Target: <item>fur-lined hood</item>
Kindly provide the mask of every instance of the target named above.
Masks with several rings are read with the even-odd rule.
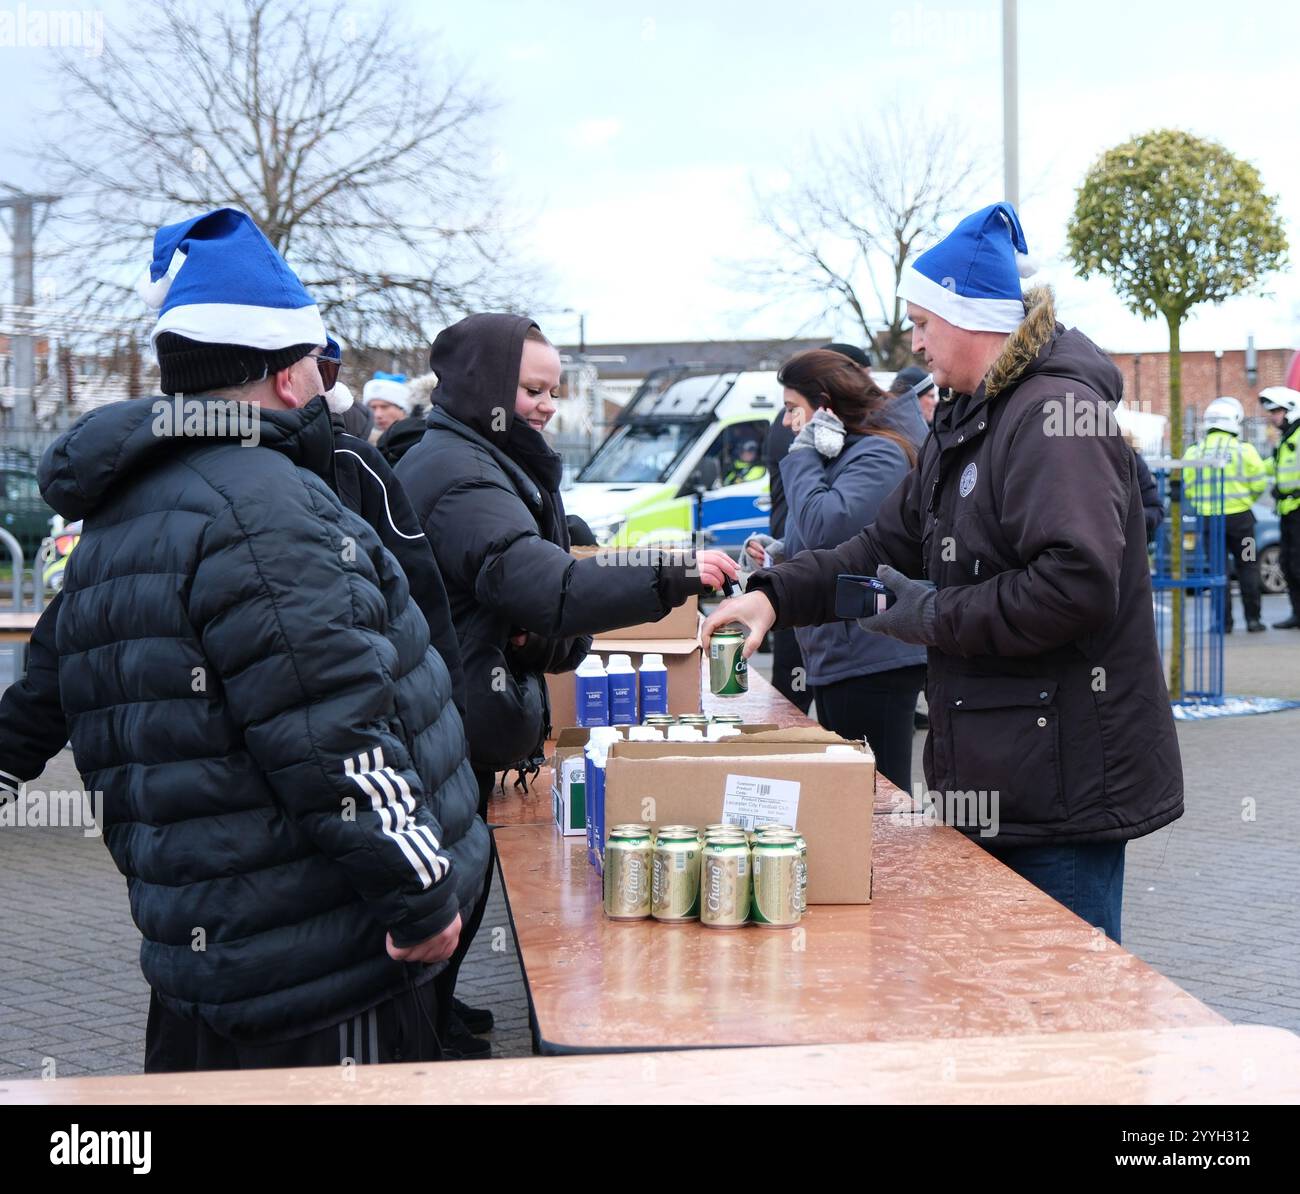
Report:
[[[1052,338],[1057,326],[1053,291],[1048,285],[1029,289],[1024,296],[1026,316],[1019,326],[1009,337],[1000,355],[991,367],[985,379],[985,394],[991,399],[1021,376]]]
[[[985,377],[984,390],[986,399],[991,400],[1021,381],[1027,373],[1040,372],[1076,380],[1113,406],[1122,399],[1123,387],[1122,375],[1106,354],[1077,329],[1067,329],[1057,321],[1053,290],[1048,286],[1037,286],[1025,292],[1026,315],[1019,327],[1012,333]]]

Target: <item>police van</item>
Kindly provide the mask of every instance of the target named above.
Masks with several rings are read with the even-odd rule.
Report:
[[[652,371],[620,414],[608,436],[563,495],[566,511],[584,518],[602,545],[686,545],[697,532],[701,543],[737,552],[750,534],[767,530],[770,497],[762,450],[769,427],[782,408],[782,390],[773,371],[717,371],[717,367],[679,366]]]
[[[764,443],[770,426],[783,408],[783,390],[774,371],[718,370],[716,366],[676,366],[652,371],[620,414],[611,432],[563,495],[566,510],[585,519],[601,545],[683,545],[692,541],[738,554],[748,536],[769,530],[770,484],[764,464]],[[875,374],[877,383],[887,387],[891,374]]]

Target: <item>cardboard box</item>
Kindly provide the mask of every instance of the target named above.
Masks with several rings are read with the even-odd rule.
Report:
[[[697,598],[693,596],[684,604],[672,610],[660,620],[617,629],[597,637],[597,643],[603,643],[606,639],[629,640],[649,640],[657,642],[669,639],[697,640],[702,619]]]
[[[631,656],[632,663],[639,671],[644,653],[662,653],[667,671],[668,699],[668,712],[673,714],[698,713],[701,708],[701,646],[696,638],[667,640],[596,638],[592,649],[607,664],[612,653],[621,652]],[[577,719],[574,672],[545,675],[550,700],[552,727],[557,728],[572,726]]]
[[[572,727],[560,730],[550,762],[553,770],[552,787],[553,817],[558,830],[565,836],[585,836],[586,829],[584,749],[590,732],[587,728]],[[757,724],[738,727],[745,735],[768,733],[778,729],[774,724]],[[574,764],[571,770],[565,768],[570,762]]]
[[[791,822],[791,801],[798,801],[792,819],[808,845],[808,901],[819,904],[857,904],[871,901],[871,862],[875,762],[869,751],[859,749],[857,758],[826,755],[827,745],[853,745],[816,726],[746,735],[716,743],[615,743],[610,752],[605,782],[605,825],[644,820],[647,799],[653,800],[653,825],[679,823],[701,825],[737,818],[725,815],[727,807],[761,821]]]
[[[564,761],[556,764],[552,786],[553,810],[554,822],[563,836],[586,836],[585,760],[581,751],[575,753],[570,752]]]
[[[779,733],[783,736],[781,742],[797,741],[794,735],[809,734],[808,741],[815,741],[820,744],[842,744],[843,740],[818,727],[802,727],[780,731],[774,723],[742,724],[737,727],[743,735],[766,735]],[[564,759],[573,755],[582,755],[589,738],[590,730],[584,727],[567,727],[558,732],[550,762],[557,770]],[[720,744],[675,744],[680,746],[725,745],[729,740],[725,740]],[[655,747],[663,744],[659,743],[624,744]],[[754,738],[755,742],[762,741],[764,745],[772,745],[767,740]]]

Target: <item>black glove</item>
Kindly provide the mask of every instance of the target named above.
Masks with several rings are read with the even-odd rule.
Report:
[[[888,565],[880,565],[876,575],[896,596],[895,604],[882,612],[866,618],[858,619],[858,625],[866,630],[885,634],[904,642],[934,647],[936,642],[935,617],[937,591],[933,585],[912,580]]]

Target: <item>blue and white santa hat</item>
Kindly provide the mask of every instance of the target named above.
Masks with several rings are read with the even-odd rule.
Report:
[[[295,274],[248,215],[231,209],[221,209],[162,228],[156,233],[148,275],[137,287],[142,297],[159,315],[150,339],[159,357],[165,393],[193,393],[251,382],[288,367],[316,347],[325,346],[326,336],[319,310]]]
[[[921,255],[905,271],[898,288],[899,297],[933,313],[957,327],[976,331],[1013,332],[1026,317],[1020,282],[1038,269],[1029,257],[1023,229],[1013,206],[1004,200],[965,217],[947,237]]]
[[[411,409],[411,397],[406,375],[380,371],[376,371],[373,377],[364,384],[363,391],[363,401],[367,406],[373,401],[385,402],[398,407],[408,415]]]

